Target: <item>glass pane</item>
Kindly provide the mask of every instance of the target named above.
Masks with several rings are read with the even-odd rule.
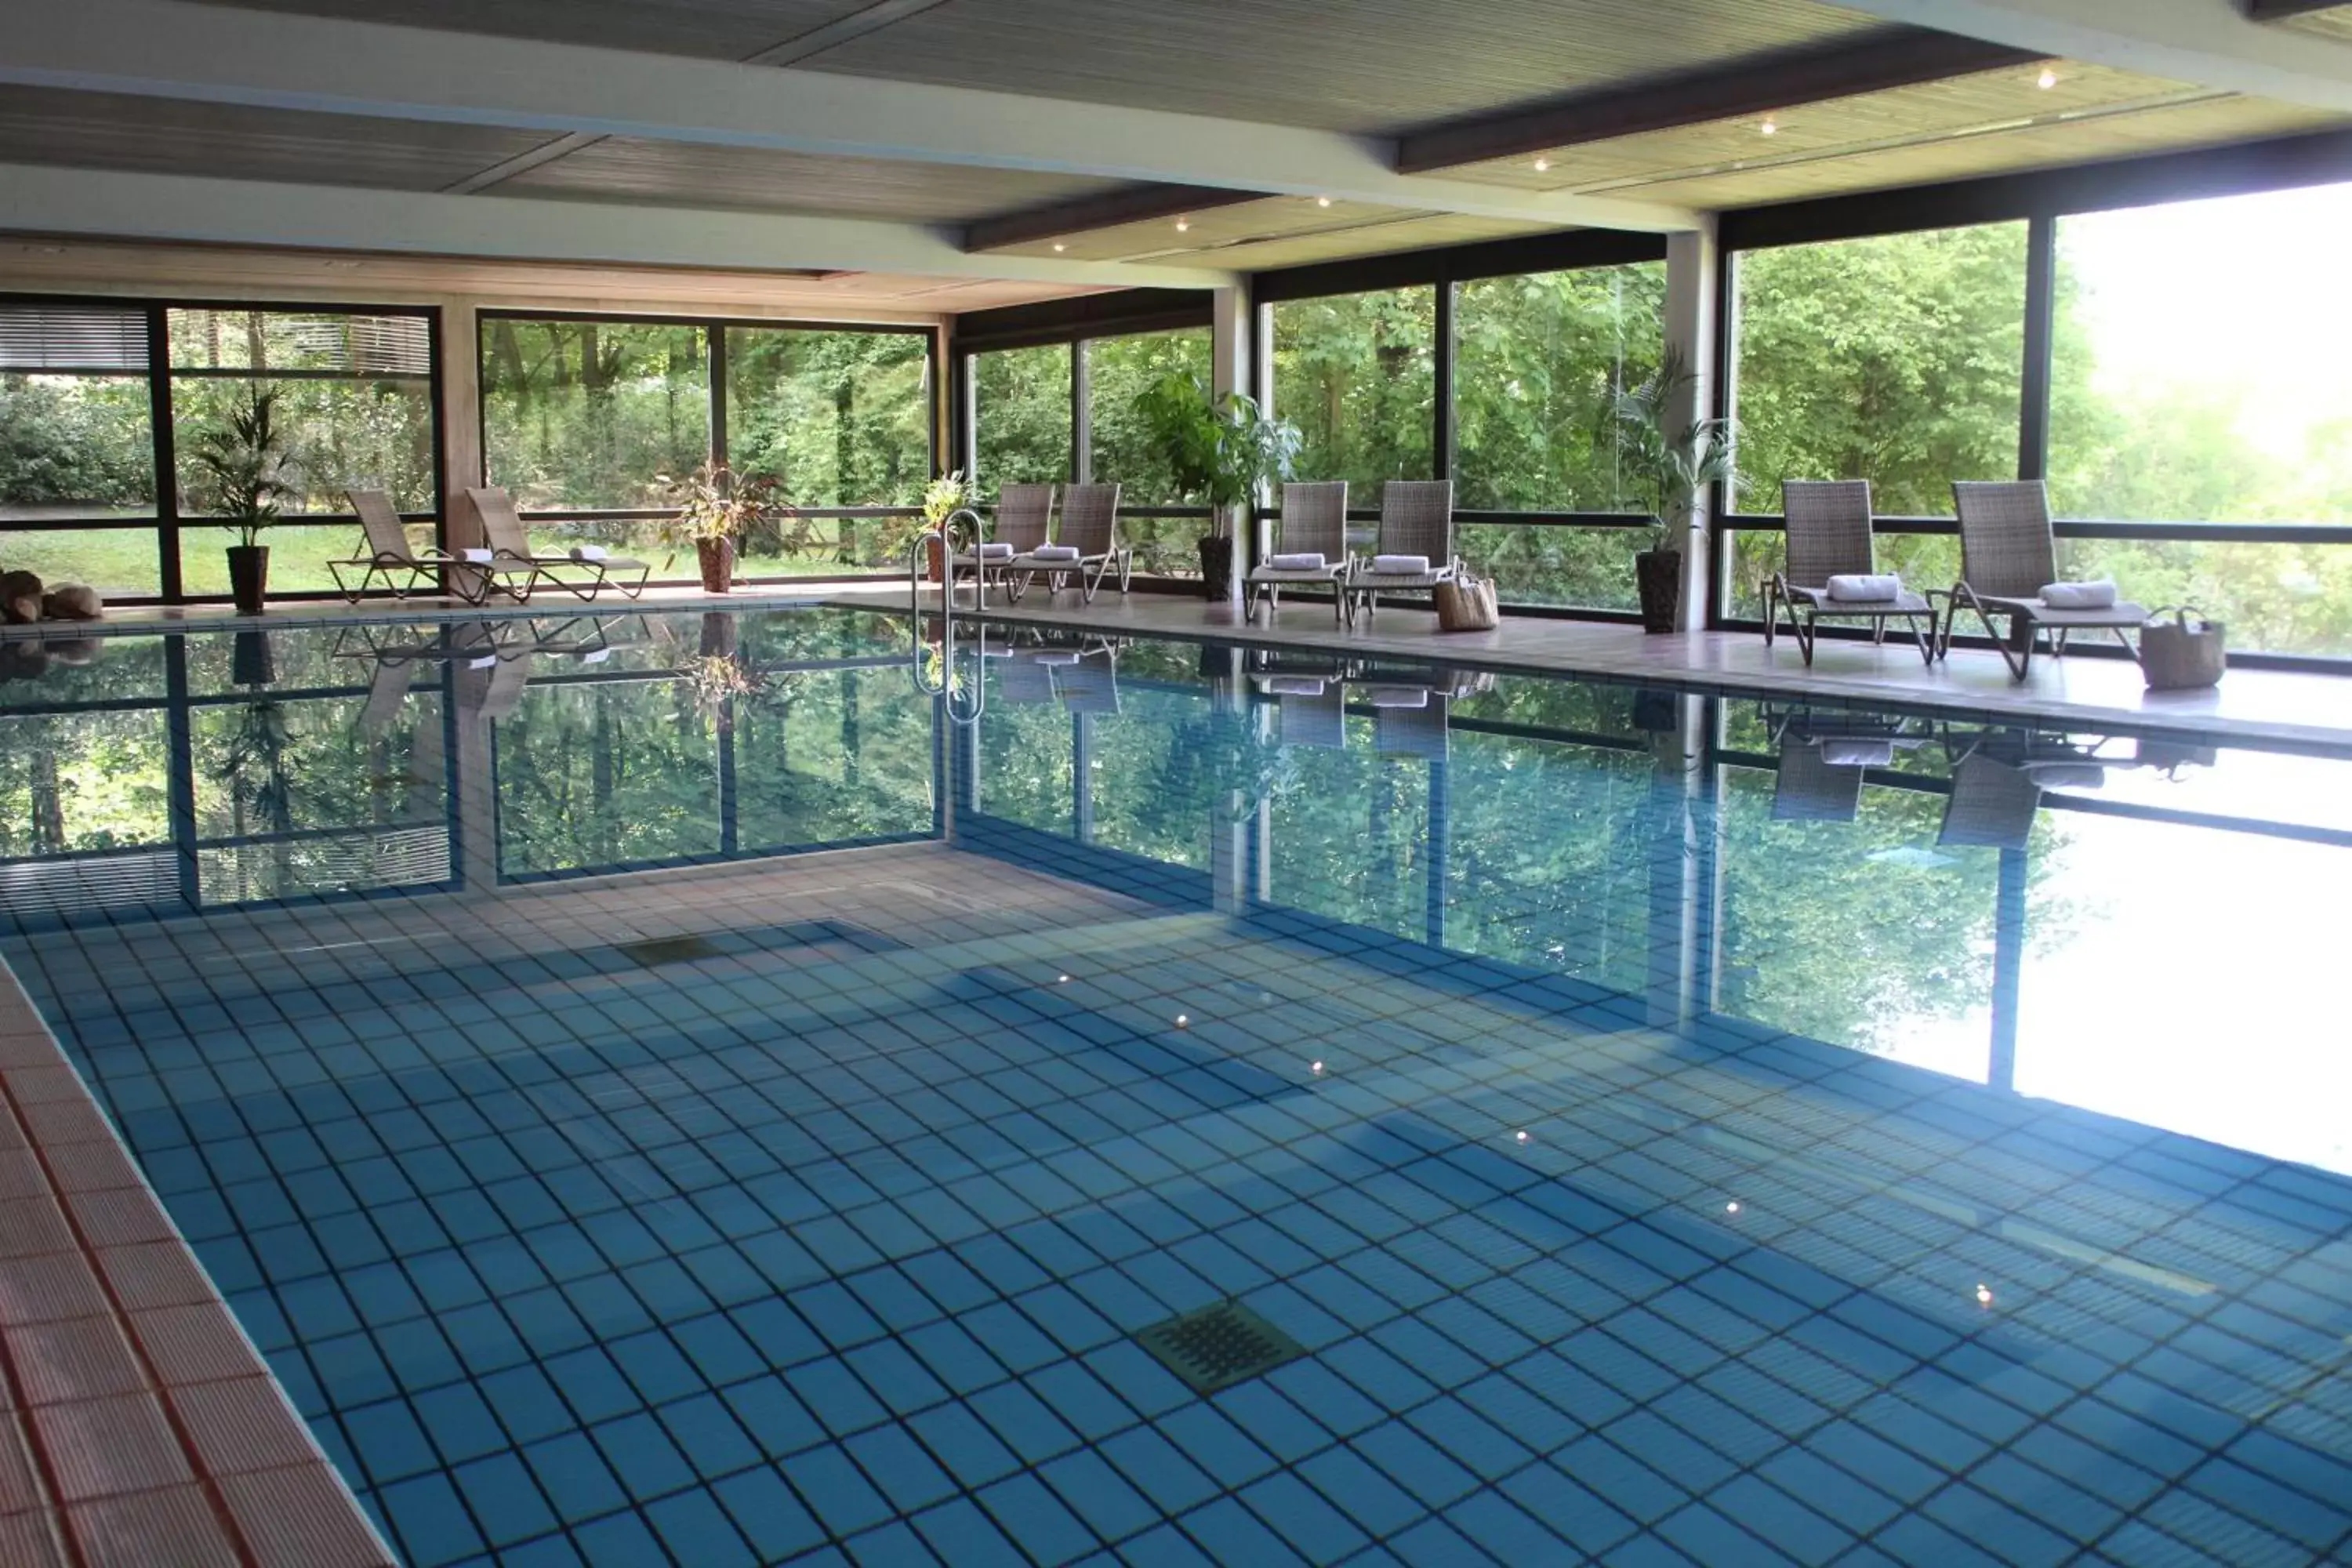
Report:
[[[2352,387],[2342,369],[2352,358],[2352,292],[2342,284],[2342,242],[2352,227],[2352,184],[2064,217],[2059,225],[2050,472],[2053,510],[2063,516],[2142,521],[2352,523]],[[2151,604],[2191,601],[2229,622],[2234,646],[2279,651],[2352,654],[2352,551],[2332,546],[2209,544],[2100,540],[2064,542],[2066,570],[2114,575],[2126,594]]]
[[[86,376],[0,372],[0,520],[152,516],[155,510],[149,388],[144,376]]]
[[[973,356],[973,415],[976,444],[975,476],[984,496],[992,497],[1005,483],[1066,482],[1071,479],[1071,350],[1066,344],[982,353]]]
[[[1499,601],[1509,604],[1617,609],[1639,608],[1633,561],[1635,553],[1647,547],[1650,530],[1516,524],[1461,524],[1457,529],[1458,548],[1475,572],[1496,579]]]
[[[684,680],[665,679],[565,683],[533,679],[510,717],[497,724],[496,754],[499,872],[504,878],[716,854],[721,844],[718,750],[712,716]]]
[[[1213,374],[1211,334],[1205,327],[1095,340],[1087,343],[1094,479],[1121,484],[1122,507],[1178,504],[1198,499],[1179,494],[1166,455],[1153,440],[1134,405],[1139,395],[1171,374],[1190,374],[1205,386]]]
[[[1606,415],[1611,395],[1654,373],[1663,347],[1665,273],[1663,262],[1478,279],[1460,286],[1456,300],[1456,499],[1465,509],[1621,511],[1636,504],[1622,487]]]
[[[2021,222],[1754,251],[1738,257],[1737,428],[1740,510],[1777,513],[1784,479],[1868,479],[1881,515],[1949,516],[1952,480],[2012,479],[2018,469],[2027,227]]]
[[[739,700],[734,730],[737,847],[742,852],[929,833],[933,827],[931,700],[917,692],[901,668],[866,670],[767,672],[757,695]]]
[[[287,475],[296,492],[280,504],[283,513],[350,514],[347,487],[383,488],[403,511],[429,512],[436,510],[435,436],[430,383],[417,379],[377,380],[299,379],[249,383],[241,379],[175,376],[171,389],[183,515],[193,519],[223,510],[193,451],[207,434],[221,427],[255,385],[277,395],[277,422],[287,444]]]
[[[662,476],[689,473],[708,459],[709,441],[709,370],[700,327],[607,321],[530,321],[493,318],[481,323],[481,369],[486,462],[490,483],[509,489],[523,510],[639,509],[667,504]]]
[[[931,468],[931,406],[928,379],[928,338],[925,334],[730,327],[728,331],[728,459],[739,472],[774,474],[793,504],[822,508],[918,503]]]
[[[1385,479],[1432,478],[1435,387],[1434,289],[1423,288],[1280,302],[1274,307],[1275,410],[1304,434],[1296,475],[1307,480],[1347,479],[1360,489],[1349,498],[1353,506],[1377,507]]]
[[[108,599],[156,596],[161,592],[159,541],[153,528],[124,529],[58,529],[0,532],[0,560],[8,569],[34,571],[46,584],[79,583],[95,587]]]
[[[1198,542],[1211,529],[1211,520],[1205,517],[1142,517],[1125,511],[1123,503],[1118,529],[1121,542],[1134,550],[1134,569],[1138,574],[1199,578],[1201,570]]]
[[[428,377],[431,373],[431,336],[427,318],[420,314],[297,313],[198,309],[168,311],[172,369],[331,372],[368,377]]]

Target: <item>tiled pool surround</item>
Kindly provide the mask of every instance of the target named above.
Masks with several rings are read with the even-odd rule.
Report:
[[[1163,820],[1150,805],[1190,787],[1171,771],[1121,781],[1147,739],[1181,734],[1166,756],[1257,765],[1222,711],[1278,715],[1129,651],[1119,708],[1084,721],[992,670],[999,742],[949,724],[883,743],[880,682],[859,689],[861,766],[940,780],[937,841],[546,880],[30,925],[7,946],[171,1210],[333,1458],[410,1563],[1109,1562],[2325,1563],[2345,1555],[2352,1511],[2352,1184],[2326,1172],[1830,1043],[1704,1005],[1708,971],[1762,967],[1714,994],[1771,1001],[1778,961],[1737,928],[1756,894],[1738,879],[1702,898],[1707,835],[1816,861],[1903,818],[1902,767],[1877,775],[1860,818],[1759,827],[1737,790],[1700,805],[1650,753],[1549,754],[1465,729],[1446,752],[1383,746],[1378,711],[1342,710],[1344,751],[1286,755],[1265,811]],[[1167,1318],[1238,1300],[1308,1353],[1204,1398],[1136,1342]],[[1482,796],[1541,785],[1513,809],[1561,839],[1630,822],[1567,878],[1466,882]],[[1374,812],[1357,842],[1297,857],[1318,785]],[[1380,826],[1430,821],[1443,768],[1456,859],[1436,870]],[[1057,829],[1021,791],[1057,768],[1097,775]],[[572,697],[551,689],[496,722],[507,761]],[[838,789],[846,732],[783,742]],[[1937,1061],[1943,1037],[1890,1024],[1881,1048]],[[1041,712],[1084,749],[1041,754]]]

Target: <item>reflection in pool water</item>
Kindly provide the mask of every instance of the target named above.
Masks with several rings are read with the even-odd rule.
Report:
[[[1717,1563],[1831,1557],[1868,1539],[1913,1562],[1976,1540],[2017,1561],[2095,1546],[2110,1561],[2315,1561],[2341,1547],[2352,1416],[2339,1398],[2352,1242],[2352,1063],[2323,991],[2352,846],[2341,759],[1209,645],[1048,639],[998,625],[950,658],[957,705],[932,699],[940,655],[903,616],[820,611],[598,616],[108,640],[0,683],[0,892],[15,964],[331,1452],[415,1562],[769,1562],[834,1547],[887,1561],[1068,1560],[1108,1543],[1131,1560],[1335,1561],[1379,1542],[1409,1561],[1563,1560],[1642,1544]],[[1313,1352],[1203,1403],[1142,1361],[1125,1333],[1229,1294]]]

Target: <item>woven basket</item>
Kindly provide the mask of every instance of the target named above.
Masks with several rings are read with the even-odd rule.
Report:
[[[1496,582],[1459,574],[1454,581],[1438,584],[1433,590],[1441,632],[1492,630],[1499,624]]]
[[[2215,686],[2226,668],[2225,625],[2210,620],[2193,605],[2159,607],[2143,626],[2138,655],[2147,685],[2154,690],[2186,689]]]

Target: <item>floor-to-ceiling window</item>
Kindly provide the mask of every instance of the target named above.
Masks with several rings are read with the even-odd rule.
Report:
[[[1090,339],[1078,345],[1086,359],[1087,421],[1092,479],[1120,484],[1123,540],[1136,550],[1136,570],[1163,575],[1198,574],[1197,542],[1207,519],[1187,514],[1197,510],[1179,490],[1168,455],[1155,440],[1135,405],[1143,393],[1171,375],[1188,376],[1205,387],[1212,378],[1212,336],[1204,327]]]
[[[0,304],[0,568],[33,571],[47,581],[82,581],[114,597],[155,595],[162,590],[162,562],[151,411],[149,316],[142,309],[90,302]]]
[[[1736,264],[1737,510],[1778,515],[1783,479],[1867,479],[1876,511],[1885,517],[1950,517],[1952,480],[2017,478],[2026,297],[2027,225],[2016,222],[1785,247],[1742,254]],[[1879,541],[1880,565],[1921,586],[1948,586],[1958,570],[1957,541],[1948,534],[1892,534]],[[1727,612],[1739,616],[1760,614],[1759,584],[1780,561],[1779,534],[1743,531],[1735,536]]]
[[[260,541],[271,549],[270,592],[279,595],[331,592],[329,561],[351,556],[359,541],[348,489],[382,489],[422,533],[436,521],[440,493],[433,316],[425,310],[390,307],[349,310],[76,300],[0,301],[0,566],[93,585],[110,601],[226,595],[226,549],[238,538],[218,521],[226,505],[195,455],[259,399],[270,403],[280,460],[278,519]]]
[[[1465,522],[1458,546],[1477,569],[1496,578],[1501,598],[1511,604],[1628,610],[1637,605],[1630,558],[1646,543],[1649,531],[1593,521],[1599,514],[1631,513],[1642,504],[1622,468],[1621,442],[1609,416],[1614,396],[1656,374],[1664,342],[1664,266],[1649,262],[1468,279],[1457,286],[1454,304],[1454,474],[1460,510],[1527,515],[1525,521]]]
[[[1437,290],[1434,285],[1279,301],[1273,307],[1273,399],[1276,411],[1302,432],[1297,477],[1306,480],[1348,480],[1352,506],[1376,507],[1386,479],[1427,479],[1438,476],[1434,421],[1437,395]]]
[[[1949,489],[1953,480],[2021,478],[2047,481],[2062,574],[2114,577],[2124,595],[2152,605],[2192,604],[2228,624],[2233,655],[2306,659],[2352,658],[2352,392],[2339,367],[2352,353],[2352,294],[2338,280],[2344,237],[2352,232],[2352,184],[2164,202],[2169,168],[2157,160],[2126,178],[2021,177],[1949,188],[1952,209],[2007,209],[2018,216],[1973,226],[1868,233],[1884,216],[1916,226],[1937,204],[1919,197],[1885,211],[1863,197],[1725,216],[1733,271],[1731,405],[1738,434],[1738,477],[1717,614],[1734,624],[1759,614],[1759,584],[1780,558],[1779,482],[1785,478],[1869,478],[1880,520],[1879,561],[1922,589],[1949,586],[1959,568]],[[2190,166],[2178,183],[2201,193],[2217,182]],[[2125,191],[2145,205],[2105,207]]]
[[[676,507],[679,483],[712,461],[724,461],[738,478],[772,480],[781,507],[739,542],[739,573],[750,579],[864,573],[887,565],[934,467],[930,333],[920,330],[488,314],[481,321],[480,353],[485,461],[490,482],[512,491],[539,547],[558,551],[590,541],[652,561],[657,579],[693,576],[691,554],[661,542],[661,520]]]
[[[1058,343],[978,353],[971,360],[971,399],[975,435],[973,478],[983,497],[992,501],[1004,485],[1017,483],[1066,483],[1075,474],[1072,443],[1072,344]]]
[[[2053,508],[2061,517],[2168,524],[2289,525],[2266,542],[2152,537],[2067,539],[2062,563],[2072,574],[2113,574],[2126,595],[2152,605],[2192,602],[2227,622],[2242,646],[2294,653],[2352,655],[2352,546],[2297,539],[2303,525],[2352,526],[2352,282],[2347,283],[2346,245],[2352,242],[2352,184],[2063,216],[2056,222],[2055,329],[2048,471]]]

